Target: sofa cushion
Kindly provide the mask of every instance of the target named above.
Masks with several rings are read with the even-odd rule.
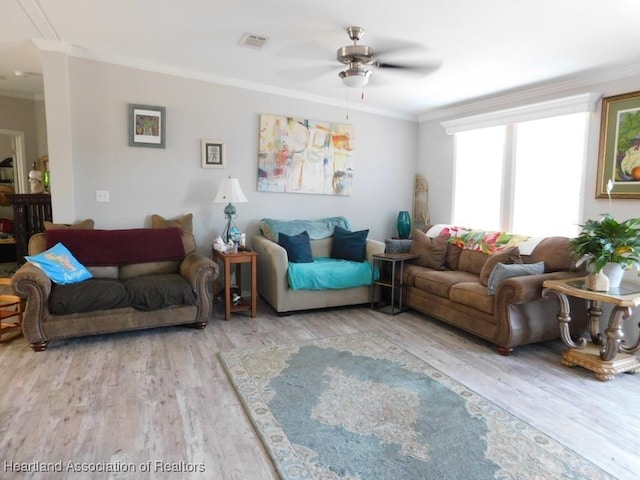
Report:
[[[335,259],[342,259],[357,262],[363,262],[366,258],[366,247],[369,230],[364,230],[352,232],[339,226],[335,226],[333,238],[333,242],[331,252],[331,257]]]
[[[86,265],[97,266],[105,266],[158,261],[179,260],[183,259],[185,255],[180,230],[176,228],[150,229],[141,228],[139,229],[111,230],[90,230],[62,229],[50,230],[46,231],[47,247],[59,242],[64,244],[74,255],[81,262]]]
[[[53,223],[49,221],[44,221],[43,223],[45,230],[64,229],[94,229],[94,219],[87,219],[71,224],[65,224]],[[45,232],[41,232],[33,235],[29,238],[28,249],[28,255],[35,255],[44,251],[47,249],[47,244]]]
[[[460,256],[462,252],[462,248],[448,241],[447,250],[445,258],[445,262],[444,266],[451,270],[457,270],[459,267],[459,262]]]
[[[566,237],[555,236],[545,238],[536,246],[525,263],[537,263],[543,261],[545,266],[545,272],[549,273],[558,271],[575,270],[575,261],[571,256],[569,248],[569,243],[570,239]]]
[[[185,254],[186,255],[196,251],[196,244],[193,232],[193,214],[187,214],[171,219],[167,219],[157,214],[152,214],[151,219],[151,224],[152,228],[179,228],[182,233],[182,238]]]
[[[351,225],[347,218],[340,216],[336,217],[330,217],[313,220],[283,220],[271,218],[261,218],[260,229],[263,235],[277,244],[280,232],[290,235],[294,235],[306,230],[312,240],[325,238],[333,236],[334,231],[334,227],[339,226],[347,230],[351,230]]]
[[[305,231],[296,235],[288,235],[284,233],[280,233],[278,242],[287,252],[287,258],[289,262],[296,263],[308,263],[313,262],[313,257],[308,233]]]
[[[418,257],[409,261],[418,265],[436,270],[443,269],[447,250],[447,237],[443,236],[432,238],[428,237],[425,233],[415,228],[413,231],[410,253]]]
[[[480,251],[470,250],[466,249],[462,249],[459,260],[458,265],[458,270],[464,271],[475,274],[479,276],[481,272],[484,265],[488,259],[489,255]]]
[[[464,282],[458,283],[452,286],[449,293],[449,299],[454,302],[463,305],[482,311],[489,314],[493,314],[494,296],[489,295],[486,288],[478,282]]]
[[[79,283],[64,285],[57,285],[52,288],[49,303],[49,308],[52,314],[60,315],[89,312],[103,310],[126,307],[130,305],[125,285],[120,281],[109,279],[97,279],[93,278]]]
[[[63,244],[58,243],[47,250],[37,255],[31,256],[26,256],[25,260],[38,267],[56,284],[69,284],[81,282],[92,277],[92,275],[71,253]]]
[[[115,279],[119,278],[119,266],[88,266],[87,268],[90,272],[94,278]]]
[[[46,230],[61,229],[94,229],[94,219],[84,219],[86,220],[78,221],[72,224],[67,224],[55,223],[48,221],[43,221],[43,225]]]
[[[290,264],[287,273],[289,285],[292,290],[311,290],[342,289],[370,285],[373,277],[376,281],[379,277],[378,270],[372,271],[373,267],[370,262],[359,262],[323,257],[314,259],[313,263],[302,263]]]
[[[131,306],[139,310],[149,311],[156,310],[175,305],[195,305],[197,300],[196,295],[192,287],[186,279],[179,274],[158,274],[136,277],[125,280],[124,284],[127,290],[128,299]]]
[[[480,273],[480,282],[483,286],[487,286],[488,284],[489,277],[497,263],[510,264],[523,264],[522,259],[520,256],[518,247],[513,247],[493,254],[485,261]]]
[[[490,295],[494,295],[496,292],[501,282],[508,278],[520,276],[540,274],[544,273],[545,267],[543,262],[539,262],[534,264],[511,264],[509,265],[498,263],[493,270],[489,278],[487,290]]]
[[[451,286],[464,282],[479,282],[478,276],[468,272],[460,271],[440,271],[423,268],[422,271],[417,273],[413,280],[413,285],[417,288],[429,293],[445,298],[449,298]]]

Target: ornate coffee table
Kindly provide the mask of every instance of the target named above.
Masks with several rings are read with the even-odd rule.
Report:
[[[628,283],[623,282],[619,288],[604,292],[590,291],[584,285],[584,277],[566,280],[548,280],[543,283],[543,296],[555,295],[559,302],[558,319],[562,341],[570,348],[563,354],[562,364],[571,367],[577,365],[593,371],[598,379],[604,381],[612,380],[618,372],[640,373],[640,361],[635,355],[640,349],[640,333],[632,346],[626,343],[622,328],[624,321],[631,317],[633,307],[640,305],[640,284]],[[587,300],[588,306],[590,342],[585,338],[579,338],[576,342],[570,337],[569,324],[571,320],[569,302],[566,295]],[[600,319],[603,313],[602,302],[613,305],[608,324],[604,334],[600,333]]]

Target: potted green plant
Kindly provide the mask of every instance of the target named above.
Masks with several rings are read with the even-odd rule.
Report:
[[[609,214],[605,214],[601,220],[589,220],[582,226],[582,230],[578,236],[570,241],[569,245],[572,252],[581,257],[577,264],[578,265],[586,261],[591,267],[591,273],[598,274],[610,264],[617,264],[623,270],[627,270],[633,267],[640,268],[640,218],[632,218],[619,223]],[[616,283],[612,275],[608,275],[610,288],[618,287],[622,274],[622,270]]]

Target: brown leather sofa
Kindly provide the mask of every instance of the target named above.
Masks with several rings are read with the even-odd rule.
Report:
[[[529,264],[544,262],[544,273],[506,278],[497,287],[494,294],[489,293],[487,285],[488,277],[496,264],[505,259],[505,252],[500,258],[498,253],[492,255],[479,251],[462,248],[448,241],[440,242],[440,256],[445,258],[441,267],[438,262],[429,269],[420,258],[405,263],[403,275],[403,300],[406,306],[465,330],[496,345],[499,353],[503,355],[510,355],[517,346],[556,339],[560,337],[557,318],[558,304],[554,298],[542,298],[542,282],[549,279],[563,279],[582,276],[584,272],[577,269],[568,249],[569,238],[563,237],[548,237],[540,240],[529,254],[516,253],[522,263]],[[572,334],[583,333],[587,325],[586,305],[582,300],[571,299],[571,328]],[[421,253],[415,248],[416,240],[412,239],[412,253]],[[505,263],[513,263],[507,258]]]
[[[12,286],[15,293],[26,300],[22,326],[23,334],[34,351],[44,351],[52,340],[175,325],[187,325],[203,329],[212,316],[213,306],[211,284],[218,274],[218,267],[211,259],[195,251],[195,241],[191,229],[191,214],[175,220],[166,220],[154,214],[152,226],[167,231],[180,229],[177,241],[182,243],[181,255],[172,259],[107,265],[85,265],[93,275],[92,279],[70,285],[72,289],[62,293],[67,285],[55,285],[42,269],[30,263],[23,264],[12,278]],[[92,221],[89,230],[77,229],[62,230],[53,227],[45,233],[36,234],[30,239],[29,254],[34,255],[43,252],[51,241],[47,241],[47,234],[52,238],[63,239],[83,250],[85,256],[91,256],[99,247],[102,258],[111,255],[118,257],[122,251],[134,247],[143,252],[151,248],[155,238],[162,237],[156,229],[135,229],[138,235],[129,235],[134,230],[102,231],[92,230]],[[64,306],[68,307],[63,313],[53,313]],[[111,291],[118,299],[106,299]],[[159,251],[163,251],[163,244],[152,247]],[[144,245],[132,245],[143,238]],[[67,245],[72,254],[76,255],[71,246]],[[132,297],[130,285],[135,292]],[[127,287],[118,288],[121,283]],[[82,302],[82,309],[76,306]]]

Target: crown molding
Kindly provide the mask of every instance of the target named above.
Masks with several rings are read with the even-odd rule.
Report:
[[[548,101],[475,115],[463,117],[441,122],[447,134],[452,134],[464,131],[522,122],[562,115],[585,112],[594,112],[602,94],[593,92],[559,98]]]
[[[39,39],[34,39],[34,44],[43,51],[60,52],[73,57],[137,69],[157,73],[207,82],[276,95],[342,108],[346,108],[350,111],[357,111],[417,122],[418,116],[392,110],[379,108],[353,102],[341,100],[334,98],[308,94],[300,91],[286,89],[238,79],[160,64],[130,58],[106,53],[80,47],[63,42]]]
[[[4,90],[0,89],[0,96],[34,101],[42,100],[45,97],[41,94],[36,94],[11,90]]]
[[[633,77],[640,76],[640,65],[627,65],[618,67],[586,72],[580,75],[573,75],[569,78],[561,79],[555,81],[551,80],[545,83],[500,93],[474,101],[429,110],[419,115],[419,122],[479,114],[483,112],[512,108],[514,104],[526,105],[534,102],[538,102],[544,97],[563,95],[575,95],[575,90],[593,87],[598,84]]]

